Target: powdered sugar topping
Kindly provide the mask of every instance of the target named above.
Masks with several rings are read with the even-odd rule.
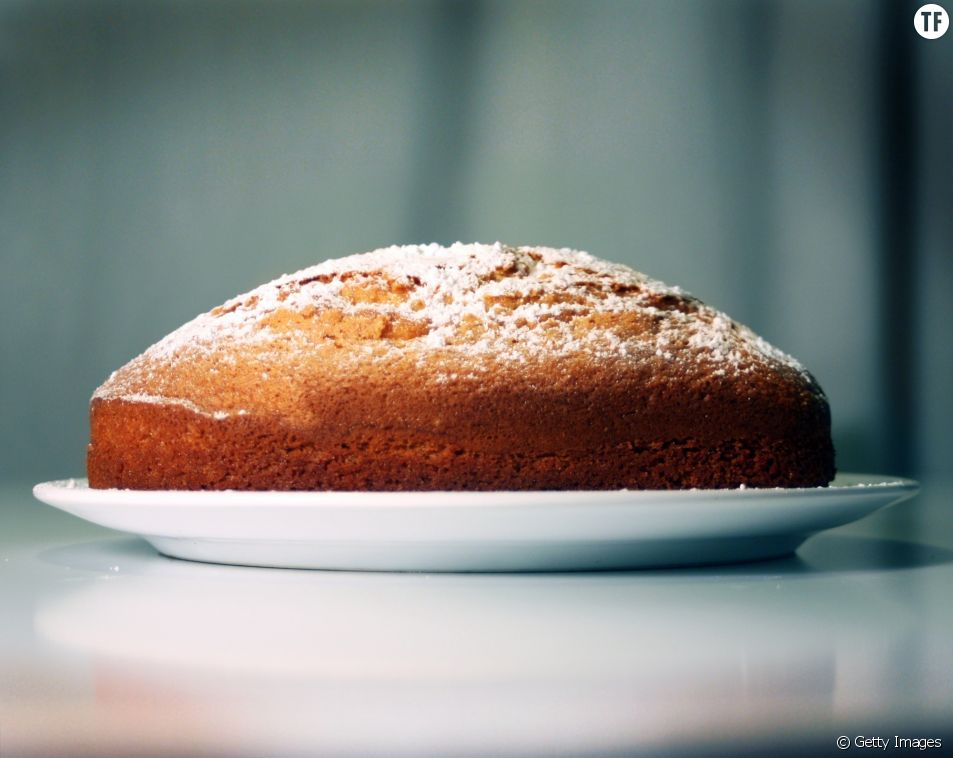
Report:
[[[584,252],[567,249],[455,243],[451,246],[427,245],[396,246],[324,262],[260,286],[192,320],[147,350],[137,361],[177,361],[199,352],[217,351],[224,343],[257,345],[263,348],[280,336],[297,335],[309,340],[347,339],[351,346],[369,353],[412,350],[423,362],[432,351],[451,351],[466,357],[492,355],[501,360],[523,361],[537,357],[581,352],[599,358],[711,361],[713,373],[744,372],[754,363],[779,364],[804,372],[800,364],[741,325],[678,289],[652,279],[626,266],[605,261]],[[108,381],[97,395],[111,395]]]

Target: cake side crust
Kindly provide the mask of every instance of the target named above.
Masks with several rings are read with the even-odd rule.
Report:
[[[228,489],[396,490],[405,489],[589,489],[766,486],[819,486],[833,477],[827,408],[796,375],[766,374],[738,382],[698,371],[695,376],[674,375],[664,361],[640,374],[623,365],[543,363],[528,371],[502,366],[488,374],[445,380],[442,373],[421,373],[412,361],[377,365],[357,381],[335,361],[311,376],[307,391],[297,396],[298,415],[253,411],[218,415],[203,413],[188,405],[101,399],[92,401],[89,476],[93,487]]]
[[[400,491],[405,490],[584,490],[767,487],[810,487],[826,485],[833,474],[824,458],[822,441],[815,439],[726,439],[714,444],[689,438],[660,441],[607,443],[587,450],[556,453],[508,452],[477,452],[437,439],[400,439],[364,433],[323,446],[304,434],[246,418],[212,419],[182,408],[175,409],[102,400],[93,411],[98,443],[89,447],[88,474],[91,488],[218,490]]]

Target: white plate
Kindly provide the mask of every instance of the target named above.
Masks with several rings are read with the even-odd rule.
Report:
[[[355,570],[466,571],[534,571],[652,567],[757,560],[789,554],[813,533],[852,522],[878,509],[914,496],[919,485],[911,480],[842,474],[827,488],[650,491],[414,492],[341,492],[151,491],[90,489],[85,480],[62,480],[35,485],[33,495],[42,501],[94,523],[142,536],[162,554],[196,561],[274,567]]]

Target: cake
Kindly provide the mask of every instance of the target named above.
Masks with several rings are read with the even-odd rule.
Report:
[[[328,261],[269,282],[191,320],[112,374],[91,398],[87,469],[91,488],[297,490],[452,490],[651,489],[824,486],[835,473],[828,402],[815,380],[799,363],[735,321],[675,287],[666,286],[628,267],[570,249],[458,243],[448,247],[433,245],[392,247]]]

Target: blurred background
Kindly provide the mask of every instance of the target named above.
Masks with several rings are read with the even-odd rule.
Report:
[[[689,291],[744,322],[810,367],[830,396],[840,469],[931,477],[950,474],[953,410],[953,33],[932,41],[917,37],[912,22],[919,3],[848,1],[832,2],[493,2],[344,2],[70,2],[0,0],[0,479],[26,483],[83,474],[88,396],[109,373],[190,317],[262,282],[322,260],[396,243],[474,241],[572,246],[624,263]]]

